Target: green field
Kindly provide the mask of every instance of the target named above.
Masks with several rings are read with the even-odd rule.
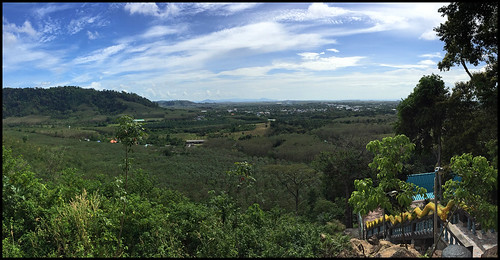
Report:
[[[392,122],[396,117],[384,111],[374,117],[358,116],[356,112],[344,112],[342,118],[330,112],[331,119],[322,119],[321,126],[306,131],[295,122],[291,122],[294,126],[285,132],[273,133],[272,123],[263,118],[260,123],[242,113],[238,116],[229,115],[224,107],[216,107],[205,113],[192,109],[168,109],[163,118],[144,116],[148,137],[139,145],[133,147],[133,169],[142,170],[152,178],[159,187],[174,189],[197,201],[204,200],[209,190],[221,191],[225,189],[222,184],[226,172],[232,168],[235,162],[248,161],[256,166],[256,174],[268,179],[259,169],[267,164],[284,163],[311,163],[318,154],[325,151],[333,151],[344,136],[353,136],[365,142],[392,134]],[[115,122],[102,124],[107,117],[88,118],[80,123],[70,119],[61,120],[43,116],[27,116],[23,117],[3,119],[3,145],[12,149],[15,154],[23,155],[39,175],[48,180],[53,179],[58,172],[66,168],[76,168],[87,178],[104,178],[109,181],[122,174],[124,147],[120,144],[110,143],[118,126]],[[255,191],[256,196],[260,193],[260,201],[266,201],[265,208],[272,208],[270,201],[277,201],[275,193],[267,192],[267,198],[263,197],[266,191]],[[203,139],[207,141],[205,145],[187,148],[183,144],[184,140]],[[287,199],[279,203],[286,208],[291,209],[291,200]],[[148,128],[149,124],[165,124],[166,128]],[[283,118],[302,119],[303,115],[291,116],[283,113]],[[239,110],[248,110],[254,108],[242,106]],[[281,196],[286,196],[286,190],[282,189]],[[203,120],[192,120],[200,115]],[[257,186],[256,190],[265,188]]]

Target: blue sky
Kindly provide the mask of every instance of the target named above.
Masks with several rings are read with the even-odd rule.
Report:
[[[154,101],[161,100],[249,99],[300,100],[400,100],[410,94],[423,75],[439,74],[450,89],[459,81],[469,80],[462,67],[440,72],[436,65],[444,57],[443,44],[432,30],[445,20],[437,10],[447,3],[258,3],[109,3],[3,3],[3,64],[3,87],[50,87],[70,85],[88,88],[133,92]],[[470,70],[481,70],[481,65]]]

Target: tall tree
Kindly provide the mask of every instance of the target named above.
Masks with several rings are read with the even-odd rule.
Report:
[[[396,123],[396,134],[406,134],[416,146],[416,150],[418,154],[422,155],[430,153],[436,145],[437,147],[436,160],[440,165],[441,153],[441,139],[443,126],[446,116],[446,102],[449,97],[448,91],[445,87],[444,82],[439,75],[434,74],[422,77],[412,93],[397,106],[398,116],[398,120]]]
[[[354,188],[354,180],[366,177],[369,175],[369,168],[367,167],[367,157],[365,151],[367,150],[360,151],[350,147],[337,147],[337,149],[332,152],[322,152],[316,157],[313,163],[315,168],[323,173],[323,180],[326,198],[333,201],[336,195],[333,191],[338,190],[343,191],[343,196],[345,200],[345,217],[344,224],[348,227],[353,227],[352,208],[348,202],[349,199]]]
[[[124,167],[125,179],[124,194],[126,195],[127,186],[128,180],[128,175],[130,168],[131,163],[130,162],[129,153],[133,151],[131,146],[138,144],[142,138],[146,135],[145,130],[140,123],[135,121],[132,117],[127,115],[123,115],[117,120],[119,124],[119,128],[116,132],[116,136],[119,141],[124,145],[125,151],[125,163]],[[120,245],[117,249],[117,255],[122,253],[121,237],[122,233],[125,213],[126,205],[126,199],[124,195],[121,199],[123,200],[123,207],[120,227],[120,231],[118,237],[118,242]]]
[[[456,65],[463,65],[465,72],[470,76],[470,81],[456,83],[448,105],[450,114],[445,126],[447,132],[444,141],[445,156],[444,160],[448,160],[451,156],[469,152],[477,155],[490,156],[490,161],[497,161],[497,150],[485,148],[495,146],[498,139],[498,12],[498,3],[491,1],[483,2],[454,2],[437,10],[448,20],[434,29],[444,43],[445,57],[437,64],[440,71],[447,70]],[[478,72],[471,72],[467,67],[467,63],[476,66],[486,63],[485,67]]]
[[[309,186],[316,182],[318,180],[318,176],[316,171],[305,164],[298,164],[282,165],[276,164],[278,165],[270,165],[266,167],[277,179],[294,198],[295,206],[295,212],[297,213],[299,208],[300,200],[302,192]]]

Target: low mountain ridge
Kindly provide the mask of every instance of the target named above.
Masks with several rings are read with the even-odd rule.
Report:
[[[199,104],[196,103],[191,101],[185,100],[170,100],[168,101],[162,100],[158,101],[154,101],[161,107],[171,108],[184,107],[195,107],[199,105]]]
[[[109,90],[104,90],[100,91],[93,89],[87,89],[75,86],[66,86],[62,87],[55,87],[46,89],[42,88],[2,88],[2,118],[13,117],[21,117],[31,115],[50,115],[63,116],[82,111],[90,111],[94,114],[105,115],[116,115],[125,112],[130,109],[132,103],[134,110],[150,110],[159,108],[158,104],[136,94]]]

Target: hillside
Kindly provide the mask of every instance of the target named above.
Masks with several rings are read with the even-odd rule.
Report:
[[[132,108],[134,112],[150,112],[160,107],[155,103],[134,93],[119,92],[110,90],[99,91],[94,89],[86,89],[74,86],[64,86],[45,89],[41,88],[2,88],[2,118],[13,117],[20,117],[32,115],[40,115],[62,117],[68,116],[75,113],[87,113],[90,115],[115,115],[127,112]]]
[[[157,103],[160,107],[171,108],[177,108],[196,107],[201,106],[201,104],[200,104],[186,100],[174,100],[168,101],[160,100],[162,101],[158,101],[154,102]]]

